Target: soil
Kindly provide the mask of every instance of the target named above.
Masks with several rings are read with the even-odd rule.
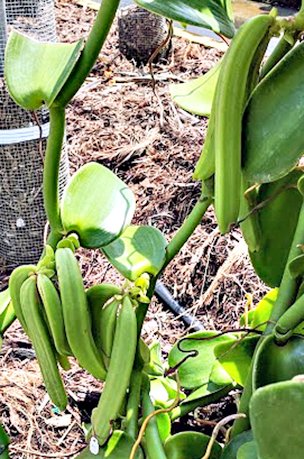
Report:
[[[193,167],[200,156],[208,119],[191,115],[176,107],[170,98],[168,85],[206,73],[222,56],[219,50],[174,37],[169,61],[154,66],[155,90],[147,67],[138,67],[124,58],[119,52],[117,28],[115,23],[109,38],[90,76],[69,107],[67,113],[67,146],[72,172],[88,161],[97,161],[111,168],[131,187],[137,197],[137,207],[134,224],[148,224],[158,227],[170,241],[200,194],[200,184],[192,180]],[[73,457],[84,445],[82,422],[88,422],[90,410],[97,402],[101,384],[74,364],[71,370],[62,374],[71,401],[65,413],[59,414],[46,395],[38,367],[30,343],[16,321],[4,337],[0,363],[0,417],[11,438],[12,458]],[[223,329],[236,327],[246,301],[245,293],[253,293],[255,304],[266,291],[251,267],[245,245],[237,227],[226,237],[220,235],[211,209],[187,243],[163,275],[162,281],[178,301],[200,321],[206,329]],[[147,343],[157,340],[162,343],[164,357],[178,338],[188,332],[180,319],[175,317],[153,298],[142,333]],[[96,11],[61,0],[56,5],[59,38],[63,41],[72,41],[87,34]],[[79,259],[87,286],[104,281],[121,281],[120,277],[98,251],[80,250]],[[203,430],[207,418],[214,423],[235,409],[232,396],[222,402],[187,419],[188,427]],[[2,288],[6,287],[9,271],[3,264],[1,275]]]

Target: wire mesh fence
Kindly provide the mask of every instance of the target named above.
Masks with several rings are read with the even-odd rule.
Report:
[[[43,244],[43,237],[46,220],[43,205],[42,185],[43,161],[49,129],[49,118],[48,111],[43,109],[34,113],[26,111],[16,105],[9,95],[5,85],[4,76],[4,55],[8,31],[13,28],[39,41],[56,42],[56,27],[53,0],[0,0],[0,121],[0,254],[6,261],[9,266],[13,267],[22,263],[32,263],[37,261],[40,255]],[[60,193],[62,193],[68,178],[68,164],[67,153],[63,151],[60,168]]]

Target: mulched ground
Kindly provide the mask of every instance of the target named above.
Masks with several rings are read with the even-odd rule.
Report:
[[[67,111],[67,146],[72,172],[88,161],[98,161],[114,170],[134,191],[138,203],[134,223],[154,225],[164,232],[168,240],[174,235],[199,196],[200,184],[192,181],[193,168],[200,154],[206,130],[206,119],[190,115],[175,106],[170,99],[168,87],[170,83],[189,79],[208,71],[220,57],[220,51],[173,37],[172,53],[167,63],[154,66],[157,98],[153,91],[148,68],[138,68],[119,54],[117,30],[115,25],[98,61],[86,83],[75,98]],[[38,367],[29,342],[16,322],[6,334],[2,348],[0,386],[0,416],[13,441],[11,449],[13,458],[60,457],[71,457],[84,446],[84,438],[81,423],[89,420],[88,412],[97,400],[101,385],[75,365],[70,371],[64,373],[64,379],[70,399],[70,405],[64,414],[58,415],[45,393]],[[220,329],[236,326],[245,303],[245,293],[253,293],[255,303],[266,290],[251,268],[244,243],[237,228],[226,238],[219,234],[212,211],[208,211],[199,227],[164,274],[162,280],[179,302],[209,329]],[[152,301],[144,328],[144,336],[148,344],[157,338],[162,344],[165,356],[174,342],[187,331],[180,320],[176,318],[157,301]],[[71,41],[86,34],[96,13],[90,9],[60,0],[56,8],[59,36],[62,41]],[[120,278],[98,251],[82,250],[79,257],[87,286],[104,281],[116,281]],[[226,408],[222,404],[215,407],[214,420],[220,419]],[[3,266],[1,278],[3,287],[7,279],[7,272]]]

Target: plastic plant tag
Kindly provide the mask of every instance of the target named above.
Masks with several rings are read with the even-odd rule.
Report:
[[[90,450],[90,446],[86,447],[76,458],[83,459],[92,459],[96,458],[103,459],[124,459],[129,457],[131,452],[134,441],[129,435],[124,432],[119,430],[115,430],[106,444],[99,448],[99,452],[97,454],[93,454]],[[139,447],[135,456],[135,459],[143,459],[143,454],[141,448]]]
[[[81,246],[88,248],[98,248],[107,245],[119,236],[130,223],[135,207],[135,199],[133,193],[124,182],[119,179],[116,175],[107,168],[97,163],[91,162],[80,168],[72,178],[64,193],[61,205],[61,214],[63,226],[67,233],[74,232],[78,234]]]
[[[44,104],[50,107],[66,81],[74,67],[79,57],[83,44],[83,39],[72,44],[52,43],[42,43],[12,30],[7,43],[5,58],[5,76],[7,85],[11,96],[15,102],[25,109],[32,110],[37,110]]]
[[[169,87],[172,99],[178,106],[187,111],[194,114],[204,116],[210,116],[212,103],[221,66],[219,62],[213,68],[203,75],[199,77],[181,84],[171,84]]]
[[[206,435],[198,432],[181,432],[170,437],[165,443],[165,448],[166,456],[171,459],[201,459],[204,454],[211,438]],[[209,459],[218,459],[221,457],[221,453],[222,449],[219,443],[215,442],[213,446],[210,454]]]
[[[133,281],[145,272],[155,275],[159,272],[162,267],[165,260],[167,242],[162,233],[156,228],[149,226],[136,226],[132,225],[127,227],[123,234],[108,246],[103,247],[103,251],[112,265],[126,278]]]
[[[99,444],[97,439],[95,438],[97,437],[91,437],[89,445],[90,451],[93,455],[98,455],[99,451]]]
[[[280,458],[289,459],[303,459],[304,443],[303,429],[304,421],[304,386],[303,382],[289,381],[282,382],[268,385],[255,391],[252,396],[250,404],[250,419],[259,458],[276,459]]]
[[[152,12],[176,21],[180,22],[184,25],[189,24],[209,29],[217,33],[220,33],[229,38],[233,37],[235,31],[233,23],[230,18],[231,14],[230,2],[210,0],[165,0],[135,0],[138,5]]]

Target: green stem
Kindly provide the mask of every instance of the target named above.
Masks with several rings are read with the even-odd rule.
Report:
[[[166,260],[162,270],[163,271],[176,255],[192,234],[201,221],[204,215],[208,208],[212,204],[213,199],[202,194],[187,218],[185,220],[180,228],[170,242],[167,247],[166,252]]]
[[[139,339],[141,335],[141,331],[143,324],[149,305],[149,304],[144,303],[140,303],[136,311],[137,320],[138,338]],[[151,300],[154,293],[156,283],[158,276],[156,276],[151,278],[150,283],[149,290],[148,288],[147,295]],[[138,354],[139,352],[139,348],[138,350]]]
[[[1,347],[1,337],[12,324],[16,318],[15,311],[13,307],[11,300],[3,312],[0,315],[0,349]]]
[[[156,282],[158,278],[172,260],[187,241],[201,221],[206,211],[213,201],[212,197],[206,195],[204,191],[203,191],[199,199],[188,216],[187,217],[180,228],[167,246],[165,262],[161,270],[155,277],[151,278],[150,285],[147,295],[151,300],[154,293]],[[140,336],[142,327],[149,305],[141,303],[137,309],[138,336]]]
[[[51,230],[48,236],[46,243],[52,247],[55,250],[56,247],[58,242],[60,241],[62,237],[62,233],[61,233]],[[44,253],[44,251],[42,255],[43,257]]]
[[[278,297],[275,303],[270,319],[269,323],[266,330],[266,334],[272,332],[275,324],[278,320],[285,312],[291,305],[294,301],[297,293],[298,281],[291,276],[289,270],[289,265],[290,261],[302,253],[300,246],[303,242],[304,238],[304,202],[303,203],[299,215],[297,226],[294,235],[287,261],[285,267],[282,279],[279,290]]]
[[[142,374],[142,370],[133,369],[130,382],[129,396],[128,397],[126,419],[126,426],[125,430],[132,438],[136,439],[138,434],[138,418],[140,399],[141,390]]]
[[[10,442],[9,438],[1,424],[0,425],[0,458],[3,459],[9,459],[8,446]]]
[[[227,395],[231,390],[236,387],[232,384],[224,387],[218,391],[206,396],[199,399],[188,402],[183,402],[178,406],[171,411],[170,415],[172,422],[179,418],[186,415],[194,410],[199,407],[203,407],[216,402],[221,398]]]
[[[59,197],[59,166],[65,130],[65,111],[61,108],[50,108],[50,131],[47,143],[44,166],[43,181],[43,186],[44,204],[46,215],[53,233],[52,237],[56,234],[60,234],[63,230],[60,216]]]
[[[284,34],[281,38],[271,54],[270,55],[263,66],[260,74],[260,78],[264,78],[273,67],[284,57],[287,52],[291,50],[293,46],[286,38]],[[296,36],[298,35],[298,31],[293,31],[295,32],[288,34],[293,36],[295,41],[296,41]]]
[[[145,433],[145,449],[149,458],[150,459],[167,459],[162,442],[160,436],[157,424],[156,415],[150,419],[150,420],[146,428]],[[142,399],[143,415],[143,419],[144,419],[153,412],[156,410],[150,398],[149,393],[150,383],[147,377],[143,383]]]
[[[238,409],[238,413],[246,414],[246,418],[242,418],[236,419],[232,427],[231,434],[231,438],[232,438],[246,430],[250,429],[249,410],[249,404],[252,394],[252,374],[256,351],[261,341],[260,339],[256,347],[254,354],[252,358],[246,381]]]
[[[274,330],[277,341],[283,344],[292,333],[292,332],[304,319],[304,295],[301,295],[292,305],[278,320]]]
[[[76,65],[68,79],[61,90],[54,103],[56,106],[65,107],[74,96],[82,85],[97,59],[100,51],[107,37],[120,2],[120,0],[102,0],[102,2],[93,26],[85,44],[84,48]]]

